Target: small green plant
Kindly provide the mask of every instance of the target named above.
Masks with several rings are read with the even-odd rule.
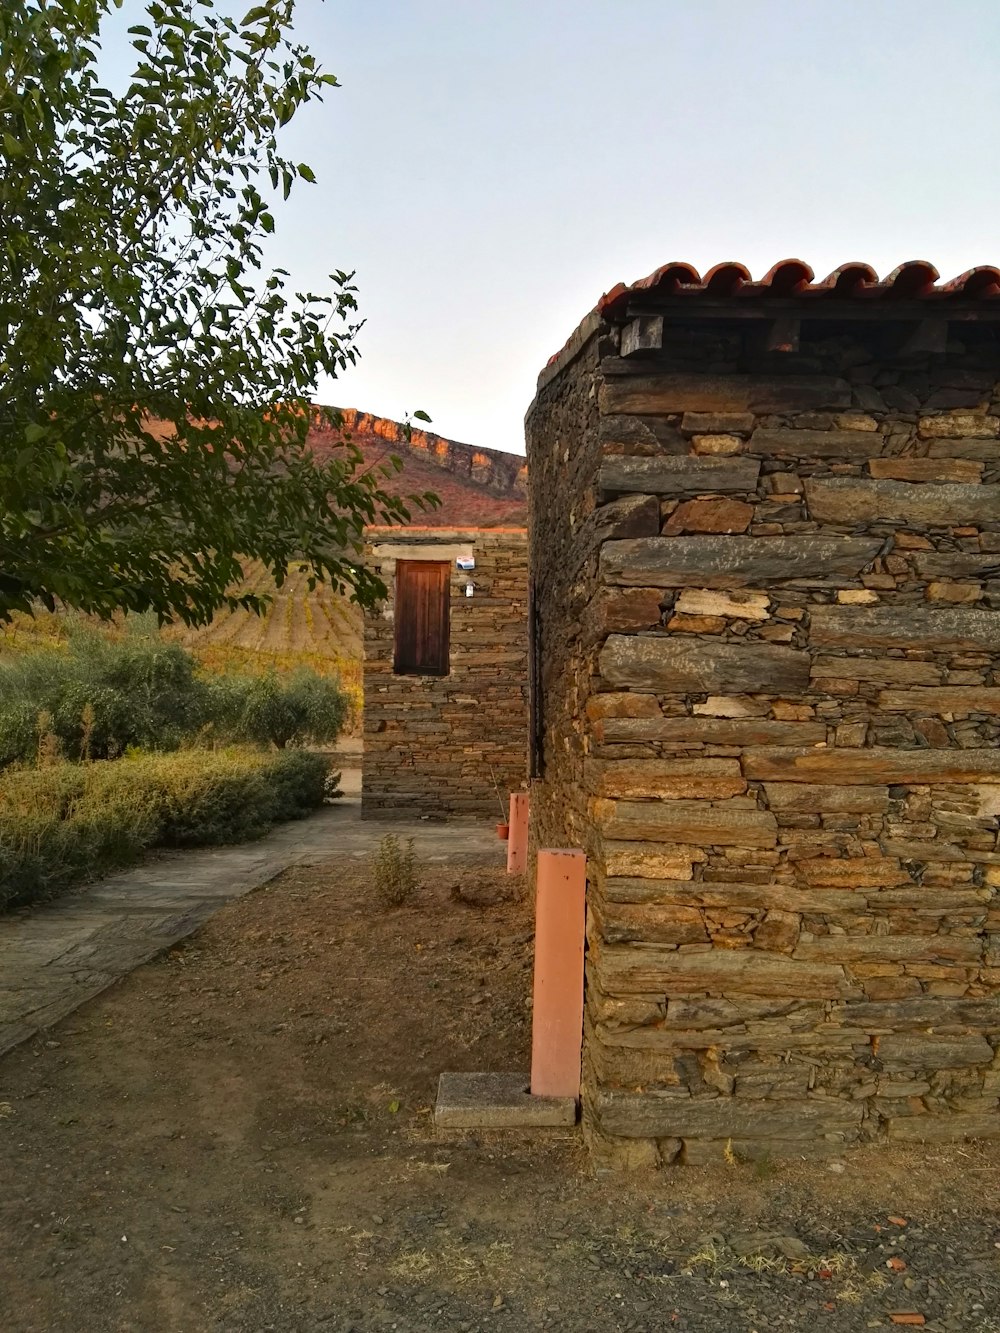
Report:
[[[762,1181],[770,1179],[779,1174],[779,1165],[769,1154],[765,1153],[753,1161],[753,1174],[756,1179]]]
[[[403,905],[416,889],[416,872],[413,839],[409,838],[402,846],[397,837],[390,833],[383,837],[372,859],[371,868],[376,898],[383,907],[388,908]]]
[[[88,701],[84,704],[81,714],[81,729],[80,756],[81,762],[87,763],[91,762],[93,733],[96,720],[96,715],[93,705]]]

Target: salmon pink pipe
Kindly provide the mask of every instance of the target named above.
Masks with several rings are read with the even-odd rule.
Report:
[[[538,854],[532,1036],[531,1090],[532,1095],[577,1098],[580,1092],[583,1007],[586,882],[586,858],[582,851],[570,849],[543,849]]]
[[[529,801],[529,794],[526,792],[510,793],[509,833],[507,857],[507,874],[526,874],[528,855]]]

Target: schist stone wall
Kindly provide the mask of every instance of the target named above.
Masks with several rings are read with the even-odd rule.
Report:
[[[364,738],[362,815],[377,817],[462,814],[501,816],[490,767],[503,794],[524,787],[527,770],[527,541],[524,529],[468,530],[371,529],[367,556],[389,590],[387,601],[364,617]],[[393,674],[395,563],[402,559],[450,562],[450,673],[445,676]],[[465,573],[455,565],[458,556],[473,556],[476,569]],[[474,583],[474,596],[464,595],[468,582]]]
[[[799,352],[762,354],[738,324],[665,327],[662,350],[646,359],[619,357],[616,330],[593,316],[542,379],[528,419],[532,552],[539,645],[540,774],[531,796],[535,843],[583,847],[590,861],[583,1105],[585,1128],[594,1147],[623,1162],[704,1161],[731,1149],[741,1156],[836,1153],[851,1142],[1000,1136],[1000,747],[1000,390],[993,332],[973,325],[941,355],[891,359],[880,323],[803,334]]]

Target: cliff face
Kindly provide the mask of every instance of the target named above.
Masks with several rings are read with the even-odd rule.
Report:
[[[390,480],[387,488],[403,494],[413,491],[433,491],[441,500],[441,507],[425,513],[414,511],[414,525],[482,527],[523,526],[526,521],[527,468],[524,456],[481,449],[414,428],[408,440],[402,424],[353,409],[339,409],[344,427],[335,431],[319,421],[318,413],[310,433],[310,443],[318,458],[323,459],[346,442],[354,443],[362,452],[366,466],[373,466],[394,454],[403,460],[403,471]]]

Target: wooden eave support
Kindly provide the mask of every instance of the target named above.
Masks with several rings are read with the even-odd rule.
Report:
[[[662,348],[663,327],[664,321],[662,316],[639,315],[632,319],[623,327],[621,335],[620,355],[624,358],[630,357],[646,351],[656,351]]]
[[[897,351],[897,355],[942,354],[947,351],[948,331],[948,321],[943,318],[925,318],[907,331],[902,342]]]
[[[799,351],[801,327],[801,320],[795,316],[784,316],[772,321],[767,328],[765,336],[765,350],[771,352],[786,352],[791,353]]]

